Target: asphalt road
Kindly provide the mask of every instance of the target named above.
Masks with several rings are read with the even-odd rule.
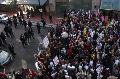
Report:
[[[15,37],[14,39],[8,38],[7,37],[7,42],[13,45],[15,49],[16,56],[13,62],[12,62],[5,66],[7,72],[15,70],[18,70],[22,68],[23,67],[28,68],[32,68],[30,69],[36,70],[35,67],[34,63],[35,63],[34,53],[35,54],[39,53],[38,52],[38,47],[40,42],[42,42],[42,40],[47,34],[50,29],[49,27],[45,28],[41,30],[41,34],[38,35],[37,33],[37,29],[34,25],[33,29],[35,34],[35,39],[34,39],[30,41],[30,45],[27,45],[24,49],[19,39],[21,34],[25,32],[24,29],[24,27],[20,25],[19,24],[16,30],[13,25],[12,27]],[[0,32],[3,31],[4,25],[1,25],[0,23]]]

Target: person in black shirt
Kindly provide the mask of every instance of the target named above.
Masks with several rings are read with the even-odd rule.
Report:
[[[32,29],[32,23],[29,19],[28,24],[29,28]]]
[[[25,31],[27,27],[27,22],[23,19],[23,24]]]
[[[29,38],[32,39],[33,38],[34,40],[34,34],[33,30],[29,28],[28,33]]]
[[[46,22],[43,18],[41,21],[43,24],[43,29],[45,27],[46,23]]]
[[[13,19],[13,22],[16,29],[17,27],[17,19],[15,19],[17,18]]]
[[[6,40],[6,36],[2,31],[0,36],[2,40],[3,44],[7,44]]]
[[[14,57],[16,54],[14,51],[14,47],[12,45],[8,44],[8,48],[10,52]]]
[[[37,25],[38,35],[40,32],[40,28],[41,30],[40,25],[38,21],[37,23],[36,27]]]
[[[22,43],[23,47],[25,47],[26,43],[26,42],[25,38],[23,34],[21,34],[20,39]]]
[[[51,24],[52,22],[52,15],[50,13],[49,18]]]
[[[12,22],[10,18],[8,18],[7,24],[10,26],[12,26]]]

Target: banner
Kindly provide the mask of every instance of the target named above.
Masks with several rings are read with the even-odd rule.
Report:
[[[43,39],[43,45],[46,49],[47,48],[49,44],[49,40],[47,36]]]
[[[100,9],[109,10],[120,10],[120,0],[101,0],[101,4]]]

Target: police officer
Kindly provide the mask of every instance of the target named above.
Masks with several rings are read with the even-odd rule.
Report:
[[[32,23],[29,19],[28,24],[29,28],[32,29]]]
[[[13,19],[13,22],[16,29],[17,27],[17,18]]]
[[[13,45],[8,44],[8,48],[10,52],[14,57],[16,54],[14,51],[14,49]]]
[[[36,27],[37,25],[38,35],[40,32],[40,28],[41,30],[40,25],[38,21],[37,23]]]
[[[3,44],[7,44],[6,40],[6,36],[2,31],[0,36],[2,40]]]
[[[33,38],[34,40],[34,34],[33,30],[29,28],[28,33],[31,40]]]
[[[27,23],[23,18],[23,25],[26,31]]]
[[[20,37],[20,39],[22,43],[23,47],[25,47],[26,43],[26,42],[25,38],[23,34],[21,34]]]
[[[41,21],[43,25],[43,29],[45,27],[46,23],[46,22],[43,18]]]

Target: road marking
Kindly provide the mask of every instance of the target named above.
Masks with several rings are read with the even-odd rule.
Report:
[[[22,68],[27,69],[27,64],[26,60],[22,59],[21,61],[22,65]]]

